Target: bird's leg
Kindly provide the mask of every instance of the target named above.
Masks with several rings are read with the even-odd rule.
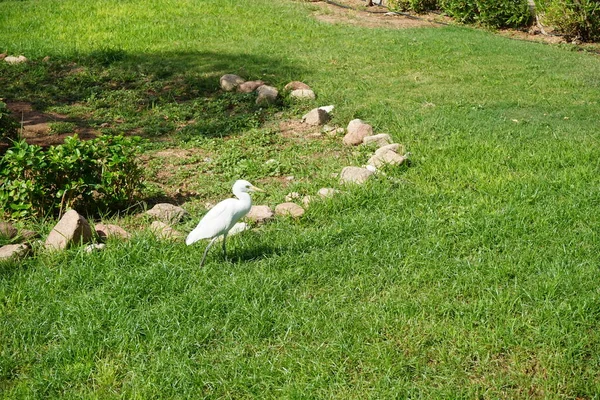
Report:
[[[226,246],[226,240],[227,234],[225,234],[223,238],[223,252],[225,260],[226,261],[227,261]]]
[[[208,245],[205,250],[200,264],[200,268],[202,268],[203,265],[209,249],[213,244],[218,237],[218,236],[214,238],[213,238]]]

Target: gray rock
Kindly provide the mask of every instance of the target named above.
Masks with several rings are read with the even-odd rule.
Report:
[[[146,212],[149,215],[163,222],[168,223],[175,223],[180,222],[183,218],[188,216],[188,213],[183,208],[167,203],[158,203],[151,209]]]
[[[374,144],[378,146],[378,147],[382,147],[391,144],[392,142],[390,135],[388,134],[382,133],[384,134],[378,134],[364,137],[363,140],[363,144],[367,145]]]
[[[296,89],[298,90],[293,90],[290,92],[290,96],[292,99],[304,101],[302,100],[312,100],[316,99],[316,95],[315,95],[314,91],[313,91],[309,89]]]
[[[168,225],[160,221],[155,221],[150,225],[150,229],[159,239],[177,239],[185,237],[183,234],[175,230]]]
[[[118,225],[100,223],[95,225],[95,229],[96,233],[101,240],[105,240],[110,237],[115,237],[124,239],[128,239],[132,236]]]
[[[102,243],[93,243],[95,244],[90,244],[85,247],[84,250],[85,252],[90,253],[94,252],[95,251],[101,251],[105,249],[106,247],[106,245]]]
[[[265,84],[264,83],[264,82],[260,80],[255,80],[257,81],[248,81],[241,83],[238,87],[238,91],[241,92],[246,93],[250,93],[254,91],[259,87]]]
[[[290,202],[293,200],[300,198],[300,194],[297,192],[293,192],[289,193],[285,196],[285,200],[286,202]]]
[[[278,97],[278,90],[274,87],[266,85],[260,85],[257,89],[258,96],[256,100],[256,104],[261,105],[266,105],[275,103]]]
[[[4,61],[10,64],[15,64],[24,63],[28,61],[28,60],[25,56],[21,55],[19,56],[6,56],[4,59]]]
[[[223,75],[220,79],[220,85],[223,90],[228,91],[232,91],[234,90],[245,81],[243,79],[237,75],[231,74],[225,74],[227,75]]]
[[[269,206],[265,205],[253,205],[251,209],[247,215],[247,218],[257,223],[261,223],[266,221],[270,219],[274,216],[274,212]]]
[[[89,243],[92,238],[92,231],[88,221],[74,210],[69,210],[61,219],[51,231],[45,242],[45,248],[49,250],[64,250],[72,245],[76,245],[82,243]]]
[[[399,165],[405,162],[407,158],[406,157],[392,151],[388,151],[380,155],[375,154],[369,159],[368,164],[377,168],[379,168],[385,165]]]
[[[350,183],[359,184],[363,184],[375,173],[368,169],[359,167],[349,166],[342,169],[340,176],[340,183],[343,184]]]
[[[301,217],[306,211],[300,206],[294,203],[290,202],[285,202],[287,203],[282,203],[276,206],[275,210],[275,214],[285,216],[291,216],[295,218]]]
[[[363,121],[359,119],[355,119],[349,122],[347,129],[347,133],[343,139],[343,143],[347,145],[357,145],[363,143],[363,139],[368,136],[372,136],[373,132],[372,126],[363,122]]]
[[[23,229],[22,231],[21,229],[20,235],[25,242],[31,242],[32,240],[37,238],[41,235],[37,232],[31,230]]]
[[[28,254],[30,249],[27,245],[23,244],[10,244],[12,245],[7,245],[0,247],[0,261],[14,260],[18,260],[24,258]]]
[[[292,81],[285,85],[284,90],[288,91],[301,90],[311,90],[310,86],[302,82],[298,81]]]
[[[313,197],[309,195],[307,195],[302,198],[302,203],[306,209],[307,206],[308,207],[313,200]]]
[[[328,198],[332,197],[336,194],[339,193],[339,190],[332,188],[321,188],[320,190],[319,188],[318,195],[322,198]]]
[[[400,144],[396,143],[394,143],[381,147],[375,151],[375,155],[381,156],[382,155],[390,151],[396,153],[404,153],[404,148],[405,147]]]
[[[315,108],[306,114],[302,117],[302,121],[307,124],[315,126],[324,124],[330,120],[330,116],[327,111],[319,108]]]
[[[18,231],[12,224],[8,222],[0,221],[0,238],[4,239],[5,240],[9,240],[14,238],[18,235]]]

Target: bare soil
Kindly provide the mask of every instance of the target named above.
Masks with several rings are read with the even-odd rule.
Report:
[[[55,113],[47,113],[35,110],[30,103],[19,101],[12,102],[8,101],[6,104],[12,115],[21,125],[21,137],[31,144],[35,144],[44,147],[60,144],[64,142],[65,137],[72,136],[74,132],[82,139],[94,139],[99,133],[86,126],[83,121],[70,118],[67,116]],[[55,134],[51,132],[51,124],[56,122],[73,122],[76,126],[73,133]]]
[[[391,13],[386,7],[376,5],[368,7],[366,0],[334,0],[337,5],[324,1],[311,2],[317,8],[313,13],[314,17],[321,21],[334,24],[346,24],[371,28],[380,28],[401,29],[425,27],[439,27],[454,23],[452,19],[446,16],[436,13],[417,14],[408,12],[398,13]],[[496,31],[498,34],[515,39],[551,43],[566,43],[565,39],[547,29],[545,35],[539,27],[534,26],[528,30],[517,30],[509,29]]]

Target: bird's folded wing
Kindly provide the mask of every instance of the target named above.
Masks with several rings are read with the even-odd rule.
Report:
[[[229,200],[236,201],[233,199],[228,199],[219,203],[212,208],[208,212],[201,220],[193,231],[188,236],[186,243],[190,244],[202,239],[211,238],[224,233],[230,227],[233,216],[233,212],[231,212],[231,201]]]

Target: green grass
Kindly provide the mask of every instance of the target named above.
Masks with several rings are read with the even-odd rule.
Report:
[[[159,194],[170,195],[178,185],[199,193],[184,204],[196,217],[176,227],[188,232],[196,222],[205,201],[226,197],[233,179],[245,177],[269,190],[255,201],[275,205],[291,190],[313,195],[320,186],[338,186],[331,173],[369,159],[365,150],[343,148],[339,140],[280,136],[275,128],[278,118],[299,118],[308,107],[283,102],[272,109],[255,108],[252,97],[219,93],[218,77],[228,71],[281,86],[291,80],[304,80],[318,92],[318,105],[335,104],[335,123],[344,127],[351,118],[363,118],[412,151],[412,165],[362,187],[345,189],[344,195],[312,205],[302,220],[281,219],[231,239],[229,263],[214,249],[203,270],[197,267],[204,247],[162,242],[142,232],[128,242],[110,242],[107,251],[89,255],[78,249],[0,266],[0,395],[4,398],[526,398],[596,398],[600,392],[599,273],[600,150],[598,132],[600,58],[561,47],[515,41],[468,28],[377,30],[319,23],[310,18],[306,3],[258,0],[250,2],[148,1],[101,1],[0,1],[0,51],[28,56],[33,62],[23,66],[0,65],[0,98],[30,101],[43,110],[59,111],[97,127],[108,121],[103,133],[140,133],[151,140],[144,155],[149,178]],[[187,150],[186,157],[159,157],[160,151]],[[288,187],[280,181],[286,174],[297,177]],[[133,217],[123,223],[141,224]]]

